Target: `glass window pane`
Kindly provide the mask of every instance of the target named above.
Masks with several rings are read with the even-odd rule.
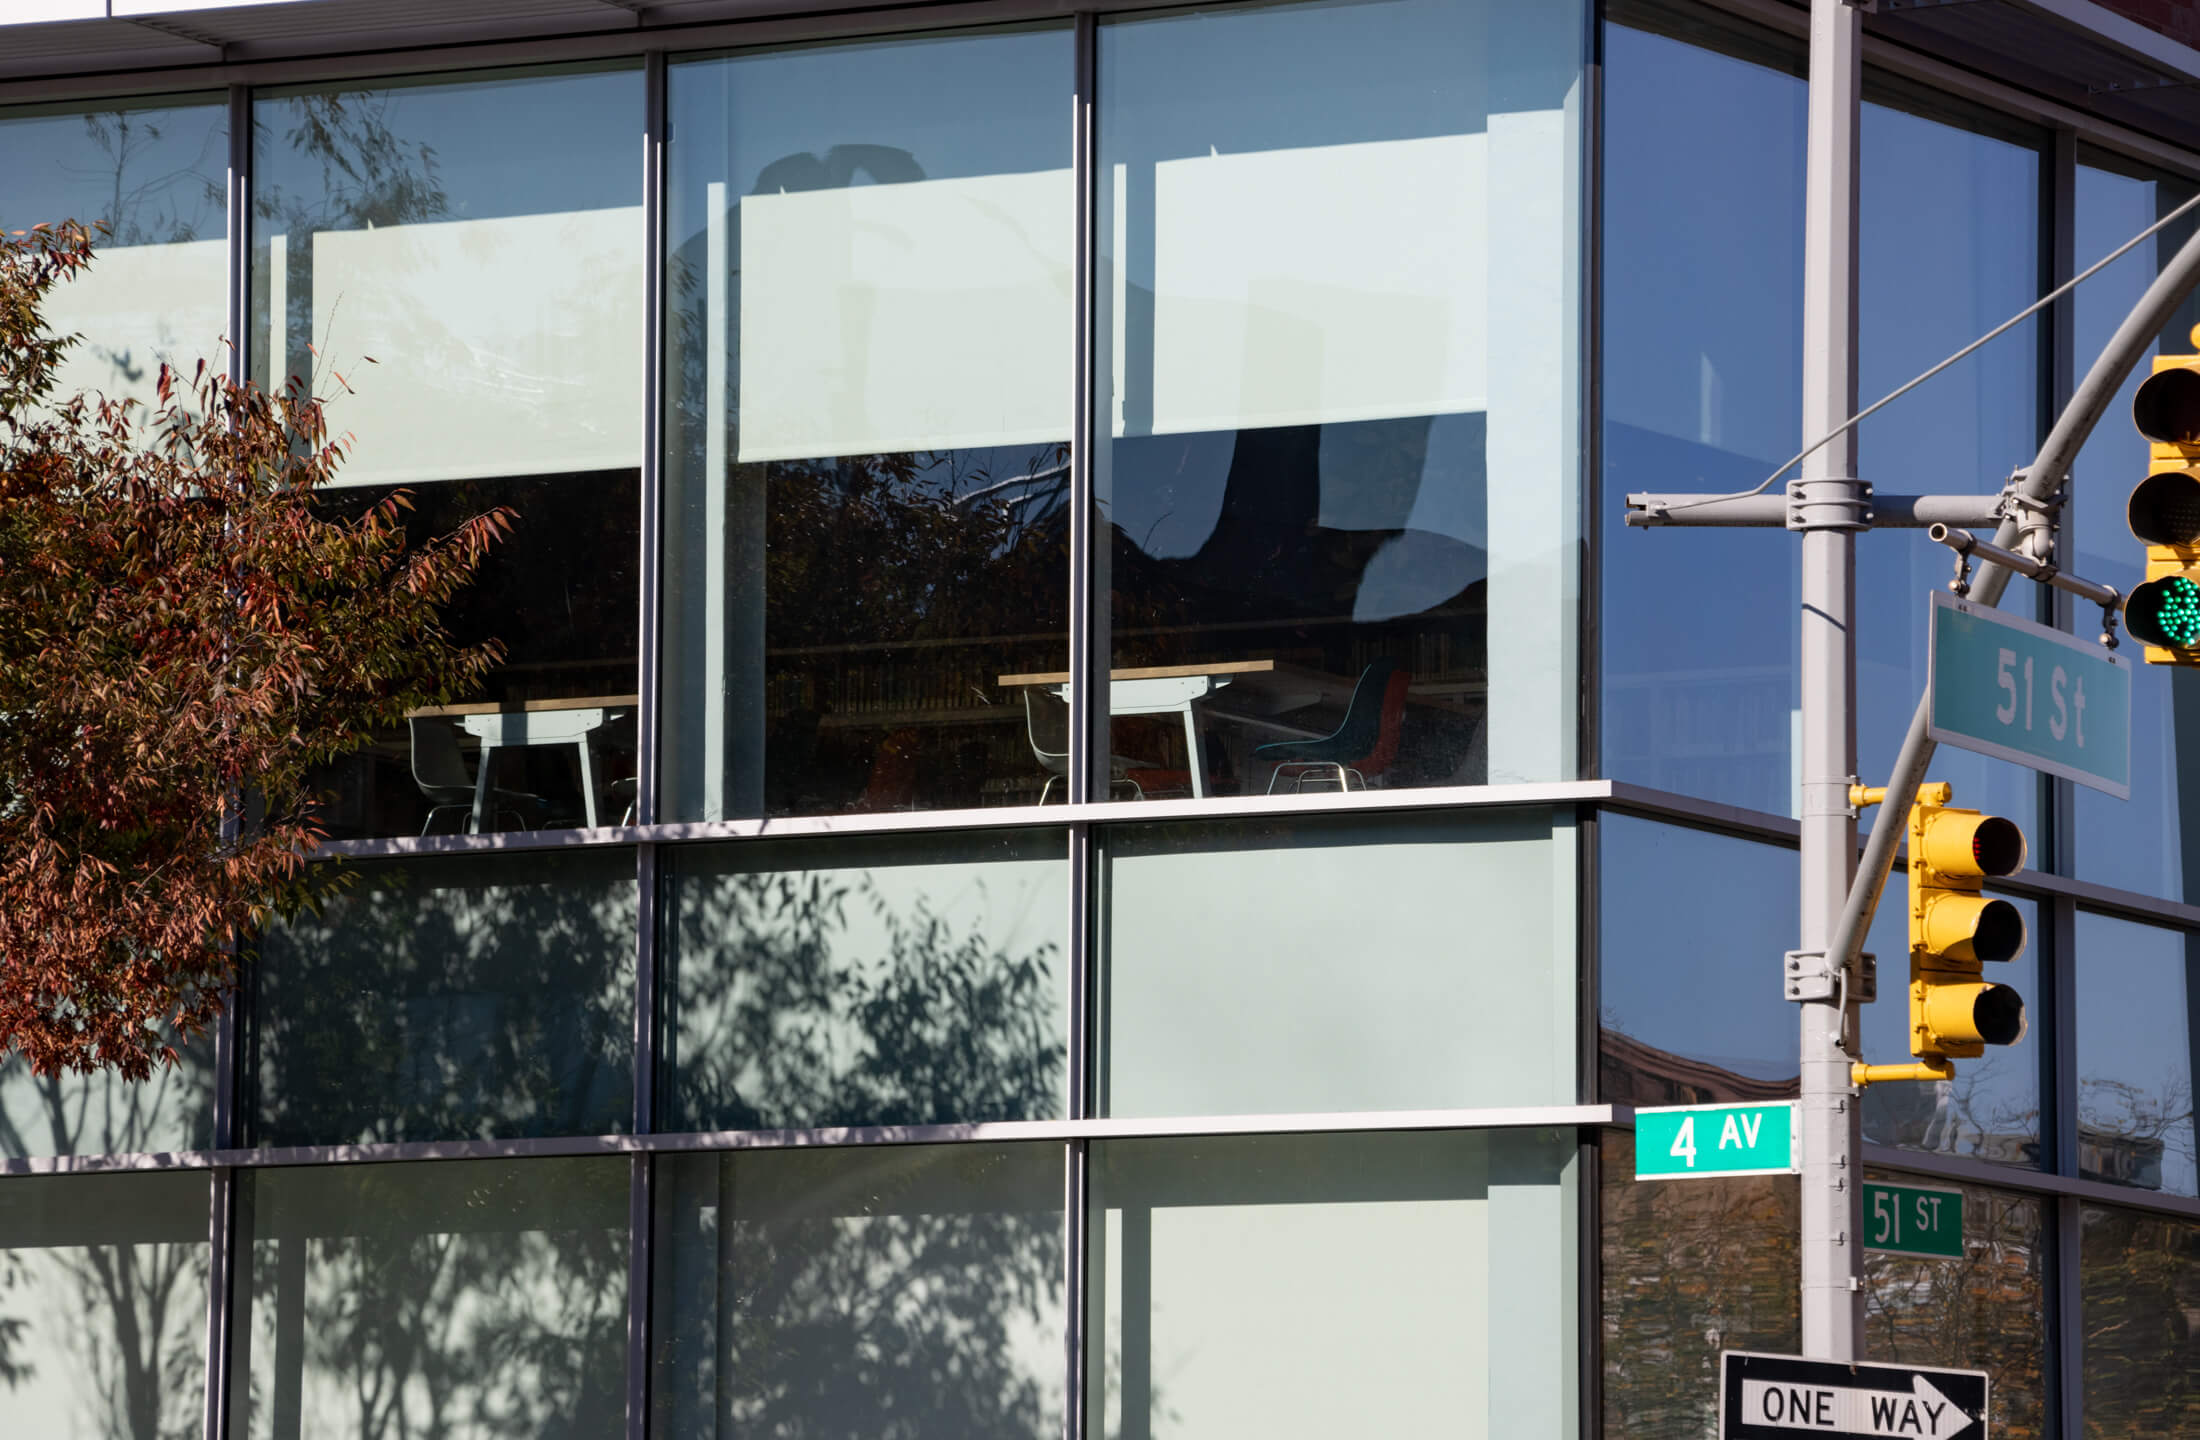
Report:
[[[1931,1153],[1962,1155],[2033,1168],[2041,1166],[2040,1079],[2044,1051],[2041,1021],[2047,1001],[2040,982],[2042,949],[2048,940],[2037,903],[2023,896],[1999,895],[2021,911],[2029,943],[2013,961],[1982,967],[1986,981],[2012,986],[2025,1001],[2028,1031],[2014,1046],[1988,1046],[1981,1057],[1957,1060],[1955,1080],[1895,1083],[1867,1086],[1861,1100],[1866,1140]],[[1863,948],[1877,957],[1879,1001],[1861,1008],[1863,1059],[1872,1063],[1910,1063],[1908,913],[1907,878],[1899,871],[1890,880]]]
[[[1034,801],[1061,765],[1058,721],[1004,678],[1066,668],[1068,483],[1072,342],[1071,29],[1053,26],[757,52],[672,66],[668,212],[664,810],[675,819],[960,807]]]
[[[1794,1005],[1782,998],[1783,957],[1798,936],[1797,855],[1791,849],[1604,811],[1599,817],[1600,959],[1598,994],[1601,1010],[1600,1099],[1654,1106],[1787,1098],[1799,1093],[1798,1031]]]
[[[1061,1146],[954,1146],[761,1152],[667,1157],[657,1170],[656,1334],[652,1434],[664,1440],[802,1436],[956,1436],[987,1440],[1051,1440],[1062,1433],[1065,1361],[1062,1226],[1065,1187]]]
[[[179,1048],[178,1064],[157,1070],[144,1082],[132,1083],[111,1071],[36,1077],[19,1053],[0,1060],[0,1157],[157,1152],[206,1149],[213,1145],[214,1041],[211,1032]]]
[[[189,377],[201,360],[217,368],[227,363],[219,341],[228,336],[226,198],[229,132],[226,101],[219,95],[154,97],[109,102],[100,107],[13,107],[0,111],[0,228],[15,230],[72,219],[100,227],[92,269],[51,291],[43,313],[51,331],[84,336],[58,367],[56,400],[87,390],[154,408],[162,362]]]
[[[1290,1113],[1572,1103],[1576,1090],[1575,840],[1570,816],[1534,811],[1458,816],[1123,827],[1106,832],[1102,857],[1101,1113],[1114,1115]]]
[[[1875,1174],[1871,1178],[1961,1190],[1964,1252],[1960,1258],[1925,1258],[1866,1250],[1864,1357],[1873,1361],[1987,1370],[1990,1378],[1990,1434],[2010,1440],[2047,1435],[2047,1272],[2050,1256],[2043,1231],[2042,1202],[2037,1197],[1914,1177]]]
[[[1111,531],[1113,773],[1123,797],[1516,781],[1565,777],[1575,770],[1579,225],[1583,18],[1576,3],[1521,6],[1489,0],[1378,0],[1187,12],[1112,21],[1101,26],[1095,487]]]
[[[2076,1056],[2079,1092],[2079,1174],[2087,1178],[2188,1196],[2200,1191],[2200,1177],[2196,1177],[2188,975],[2192,939],[2178,932],[2079,911],[2076,932]]]
[[[1553,1440],[1577,1435],[1579,1206],[1571,1131],[1290,1136],[1095,1142],[1089,1232],[1093,1250],[1088,1393],[1099,1435],[1312,1440],[1345,1435],[1427,1434]]]
[[[1067,836],[1048,830],[684,848],[670,851],[663,968],[669,1000],[664,1125],[675,1130],[761,1129],[928,1124],[1055,1118],[1063,1116],[1067,1025],[1064,965],[1069,919]]]
[[[2038,250],[2041,158],[2035,133],[1988,132],[1989,120],[1945,109],[1931,98],[1894,92],[1889,84],[1885,102],[1863,107],[1858,366],[1860,402],[1870,404],[2033,303],[2043,290]],[[1860,424],[1857,471],[1886,493],[1993,493],[2015,468],[2029,464],[2041,439],[2039,319],[2034,317]],[[1927,680],[1929,594],[1945,586],[1952,572],[1952,553],[1915,530],[1867,533],[1857,545],[1856,581],[1860,774],[1875,784],[1887,777]],[[2037,839],[2038,776],[2028,768],[1944,746],[1934,758],[1933,778],[1954,783],[1955,803],[2010,817]],[[2045,586],[2013,584],[2003,608],[2029,619],[2041,614]],[[1878,809],[1867,808],[1863,828],[1879,822]]]
[[[0,1181],[0,1401],[9,1433],[65,1440],[154,1440],[198,1434],[204,1420],[211,1186],[204,1172],[13,1178]]]
[[[1637,1182],[1633,1133],[1608,1129],[1600,1139],[1603,1433],[1615,1440],[1700,1440],[1717,1432],[1720,1350],[1727,1349],[1800,1354],[1799,1181],[1789,1176],[1690,1179],[1676,1182]]]
[[[631,850],[459,857],[363,866],[355,884],[328,902],[324,916],[302,918],[265,935],[253,974],[250,1075],[257,1077],[254,1141],[271,1146],[624,1132],[631,1120],[635,871]]]
[[[1731,492],[1754,487],[1799,446],[1805,102],[1799,55],[1714,35],[1690,40],[1609,24],[1604,31],[1602,556],[1601,664],[1604,774],[1780,815],[1794,807],[1796,579],[1792,540],[1747,530],[1632,529],[1623,525],[1625,495],[1638,492]]]
[[[240,1360],[230,1394],[235,1432],[249,1440],[378,1440],[388,1436],[431,1435],[441,1440],[499,1440],[512,1436],[612,1437],[625,1426],[629,1163],[614,1158],[494,1160],[264,1170],[248,1176],[249,1236],[237,1324]]]
[[[2134,662],[2131,735],[2134,784],[2128,801],[2081,787],[2076,792],[2076,874],[2082,878],[2178,900],[2200,895],[2200,886],[2187,882],[2188,866],[2200,863],[2200,846],[2184,843],[2189,817],[2200,813],[2200,765],[2179,763],[2180,753],[2200,756],[2200,673],[2140,664],[2135,645],[2123,650]],[[2144,361],[2130,375],[2087,442],[2085,473],[2072,482],[2077,573],[2127,591],[2143,578],[2143,549],[2127,529],[2126,505],[2130,491],[2148,471],[2148,446],[2131,421],[2130,398],[2150,368]],[[2077,169],[2075,256],[2080,269],[2094,263],[2192,196],[2191,184],[2138,172],[2096,153]],[[2191,237],[2194,221],[2187,216],[2089,280],[2075,292],[2075,359],[2082,375],[2167,259]],[[2188,300],[2166,324],[2158,350],[2190,352],[2188,330],[2200,314]],[[2091,626],[2092,612],[2082,607],[2076,619],[2082,633]]]
[[[634,804],[639,469],[643,422],[642,72],[633,68],[493,73],[256,95],[251,357],[254,380],[277,388],[296,375],[330,396],[329,427],[353,438],[328,507],[352,516],[408,486],[407,531],[416,544],[499,506],[513,511],[512,528],[446,613],[454,640],[501,645],[502,657],[477,690],[419,710],[328,775],[327,829],[343,837],[617,824]]]
[[[2082,1357],[2086,1440],[2106,1440],[2110,1437],[2169,1437],[2200,1433],[2200,1330],[2193,1317],[2200,1304],[2200,1226],[2186,1219],[2088,1205],[2083,1208],[2081,1225]]]

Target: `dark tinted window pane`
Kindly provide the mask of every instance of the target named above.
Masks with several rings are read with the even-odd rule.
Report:
[[[2077,925],[2075,1042],[2079,1092],[2079,1172],[2087,1178],[2184,1195],[2196,1194],[2189,990],[2191,938],[2177,932],[2080,911]]]
[[[327,507],[351,516],[406,489],[413,507],[405,527],[416,544],[489,510],[509,509],[512,527],[446,615],[455,641],[501,646],[501,658],[478,688],[419,709],[327,775],[326,828],[345,837],[617,824],[633,806],[638,616],[638,468],[642,437],[641,70],[540,71],[265,93],[255,99],[252,378],[274,388],[299,375],[330,396],[330,430],[353,440]]]
[[[274,1146],[612,1132],[630,1125],[636,905],[633,852],[454,857],[364,867],[355,884],[328,903],[325,914],[275,929],[264,938],[253,974],[251,1075],[257,1079],[255,1142]]]
[[[1050,831],[737,845],[671,851],[664,961],[671,1020],[666,1039],[666,1128],[693,1130],[895,1125],[1056,1118],[1064,1112],[1069,875],[1066,835]]]
[[[1613,1440],[1698,1440],[1717,1431],[1719,1355],[1722,1348],[1794,1355],[1800,1351],[1799,1189],[1797,1180],[1784,1176],[1637,1182],[1632,1133],[1607,1130],[1600,1139],[1603,1433]]]
[[[1608,812],[1600,816],[1600,1095],[1604,1100],[1663,1105],[1790,1097],[1798,1093],[1798,1024],[1794,1006],[1781,997],[1782,956],[1798,942],[1797,859],[1790,849]]]
[[[2192,1318],[2200,1306],[2200,1226],[2189,1220],[2086,1205],[2082,1214],[2083,1376],[2086,1438],[2186,1436],[2200,1430],[2200,1327]]]
[[[1986,1370],[1990,1378],[1990,1434],[2013,1439],[2047,1435],[2047,1251],[2042,1229],[2042,1205],[2039,1198],[1973,1186],[1949,1187],[1945,1181],[1874,1175],[1897,1183],[1959,1190],[1963,1209],[1963,1254],[1957,1258],[1924,1258],[1867,1250],[1865,1261],[1866,1306],[1863,1354],[1867,1360]]]
[[[1578,1213],[1574,1134],[1562,1130],[1102,1141],[1092,1147],[1089,1228],[1092,1243],[1087,1392],[1097,1435],[1252,1436],[1307,1440],[1344,1435],[1486,1435],[1554,1440],[1576,1434]]]
[[[982,1440],[1049,1440],[1061,1434],[1064,1400],[1063,1149],[1057,1145],[928,1147],[684,1156],[661,1161],[658,1173],[656,1320],[653,1433],[668,1440],[809,1435],[950,1435]]]
[[[514,1435],[609,1440],[624,1426],[629,1162],[615,1157],[272,1169],[247,1175],[250,1226],[240,1261],[239,1364],[230,1395],[235,1432],[252,1440],[282,1440],[305,1435],[340,1440],[432,1435],[447,1440],[503,1440]]]
[[[1799,447],[1805,83],[1791,72],[1795,58],[1751,47],[1746,57],[1615,25],[1605,28],[1603,250],[1602,737],[1606,775],[1777,814],[1793,806],[1795,566],[1791,539],[1745,530],[1628,529],[1621,524],[1628,492],[1729,492],[1752,488]]]
[[[2200,895],[2200,886],[2188,883],[2188,867],[2200,863],[2200,844],[2187,844],[2188,815],[2200,814],[2200,760],[2180,761],[2180,755],[2200,757],[2200,673],[2140,664],[2136,646],[2127,643],[2122,652],[2133,660],[2132,793],[2127,801],[2081,787],[2076,792],[2076,873],[2083,878],[2173,899]],[[2128,531],[2126,505],[2131,488],[2148,472],[2148,446],[2131,421],[2130,399],[2151,367],[2141,360],[2087,442],[2085,472],[2072,483],[2077,572],[2127,591],[2143,578],[2143,549]],[[2077,169],[2076,258],[2080,268],[2093,264],[2191,196],[2190,184],[2107,167],[2105,157]],[[2191,236],[2193,221],[2187,216],[2080,286],[2075,297],[2075,359],[2083,374],[2164,262]],[[2188,330],[2197,316],[2188,300],[2165,327],[2158,351],[2190,353]],[[2081,606],[2074,620],[2079,634],[2090,633],[2098,612]]]
[[[153,1440],[199,1433],[204,1413],[211,1186],[204,1172],[10,1178],[0,1181],[0,1404],[10,1433],[78,1440]]]
[[[1071,31],[1062,26],[755,53],[673,66],[668,235],[667,572],[664,779],[667,814],[679,818],[957,807],[1035,801],[1048,778],[1046,725],[1005,677],[1066,667],[1068,483],[1072,342]]]
[[[1095,481],[1111,539],[1114,788],[1125,797],[1517,781],[1568,776],[1575,766],[1576,355],[1582,15],[1574,4],[1511,5],[1485,0],[1386,0],[1208,11],[1123,20],[1101,27]]]
[[[1289,1113],[1570,1103],[1576,1093],[1575,842],[1571,821],[1539,810],[1462,816],[1172,824],[1116,828],[1106,834],[1099,889],[1105,924],[1100,1073],[1102,1113],[1116,1115]]]

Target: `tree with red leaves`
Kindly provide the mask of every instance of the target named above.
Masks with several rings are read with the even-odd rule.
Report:
[[[306,864],[319,839],[311,774],[416,707],[449,701],[497,661],[497,647],[454,645],[439,617],[511,518],[492,511],[425,545],[407,545],[402,491],[352,520],[314,502],[343,462],[347,442],[328,433],[322,399],[296,378],[276,396],[201,369],[188,379],[162,367],[154,410],[90,396],[55,397],[55,370],[74,338],[50,335],[40,317],[45,297],[93,264],[93,235],[73,222],[0,236],[0,1058],[15,1049],[38,1071],[111,1069],[140,1080],[215,1020],[235,982],[239,951],[266,922],[316,905],[334,881],[333,866]]]

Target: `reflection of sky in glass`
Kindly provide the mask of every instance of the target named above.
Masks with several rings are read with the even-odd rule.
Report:
[[[218,96],[115,102],[100,111],[48,111],[41,107],[0,110],[0,225],[14,229],[69,219],[110,224],[115,244],[161,243],[193,239],[219,239],[224,234],[228,115]]]
[[[2132,709],[2132,796],[2125,801],[2081,787],[2076,793],[2076,872],[2081,878],[2177,899],[2188,896],[2178,786],[2200,780],[2179,773],[2176,718],[2180,711],[2188,730],[2200,721],[2200,674],[2134,663]],[[2129,490],[2146,471],[2149,450],[2130,421],[2130,398],[2150,367],[2142,361],[2113,400],[2079,459],[2073,484],[2076,569],[2083,575],[2126,591],[2142,577],[2143,550],[2127,531],[2125,508]],[[2189,187],[2081,164],[2077,171],[2076,260],[2080,269],[2094,263],[2189,196]],[[2083,374],[2167,257],[2191,232],[2190,222],[2179,222],[2078,288],[2075,303],[2075,362]],[[2183,350],[2194,310],[2189,301],[2165,328],[2163,349]],[[2098,617],[2089,606],[2076,614],[2077,633],[2091,633]],[[2137,662],[2136,646],[2123,652]]]
[[[1603,1024],[1644,1044],[1758,1079],[1790,1079],[1798,1074],[1796,1009],[1783,995],[1783,956],[1799,935],[1796,855],[1791,849],[1607,812],[1600,820],[1601,936],[1600,1000]]]
[[[1627,529],[1620,523],[1628,491],[1728,491],[1752,487],[1793,451],[1799,430],[1804,84],[1792,74],[1613,25],[1606,32],[1604,198],[1603,701],[1605,774],[1779,814],[1790,812],[1794,556],[1791,536],[1744,530]]]
[[[2180,933],[2080,911],[2076,930],[2076,1053],[2079,1089],[2081,1173],[2184,1195],[2196,1194],[2191,1057],[2187,991],[2189,941]],[[2156,1143],[2160,1143],[2158,1186],[2151,1177]]]
[[[2039,153],[2033,149],[1877,104],[1865,106],[1862,131],[1860,401],[1868,405],[2033,302],[2040,292],[2037,250]],[[1859,470],[1878,490],[1891,493],[1975,493],[1996,491],[2013,468],[2029,463],[2039,442],[2036,380],[2038,330],[2028,321],[1860,425]],[[1928,596],[1952,576],[1952,555],[1916,531],[1865,534],[1857,546],[1859,768],[1875,782],[1889,771],[1926,680]],[[1931,777],[1955,783],[1956,803],[2006,815],[2032,830],[2037,786],[2031,771],[1943,746]],[[2040,588],[2020,581],[2009,589],[2003,608],[2029,617]]]

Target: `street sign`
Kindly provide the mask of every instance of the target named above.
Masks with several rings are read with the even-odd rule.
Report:
[[[1933,740],[2004,759],[2129,799],[2130,662],[2102,646],[1936,590],[1931,597],[1929,734]]]
[[[1638,1180],[1713,1175],[1724,1176],[1798,1173],[1796,1102],[1777,1102],[1768,1104],[1738,1104],[1638,1109],[1635,1113],[1636,1167]]]
[[[1963,1222],[1963,1194],[1960,1190],[1866,1180],[1864,1187],[1864,1229],[1866,1249],[1893,1253],[1938,1258],[1961,1258],[1964,1253]]]
[[[1796,1357],[1725,1351],[1721,1353],[1721,1440],[1789,1440],[1798,1435],[1876,1440],[1880,1437],[1910,1437],[1914,1440],[1986,1440],[1988,1377],[1983,1371],[1806,1360]]]

